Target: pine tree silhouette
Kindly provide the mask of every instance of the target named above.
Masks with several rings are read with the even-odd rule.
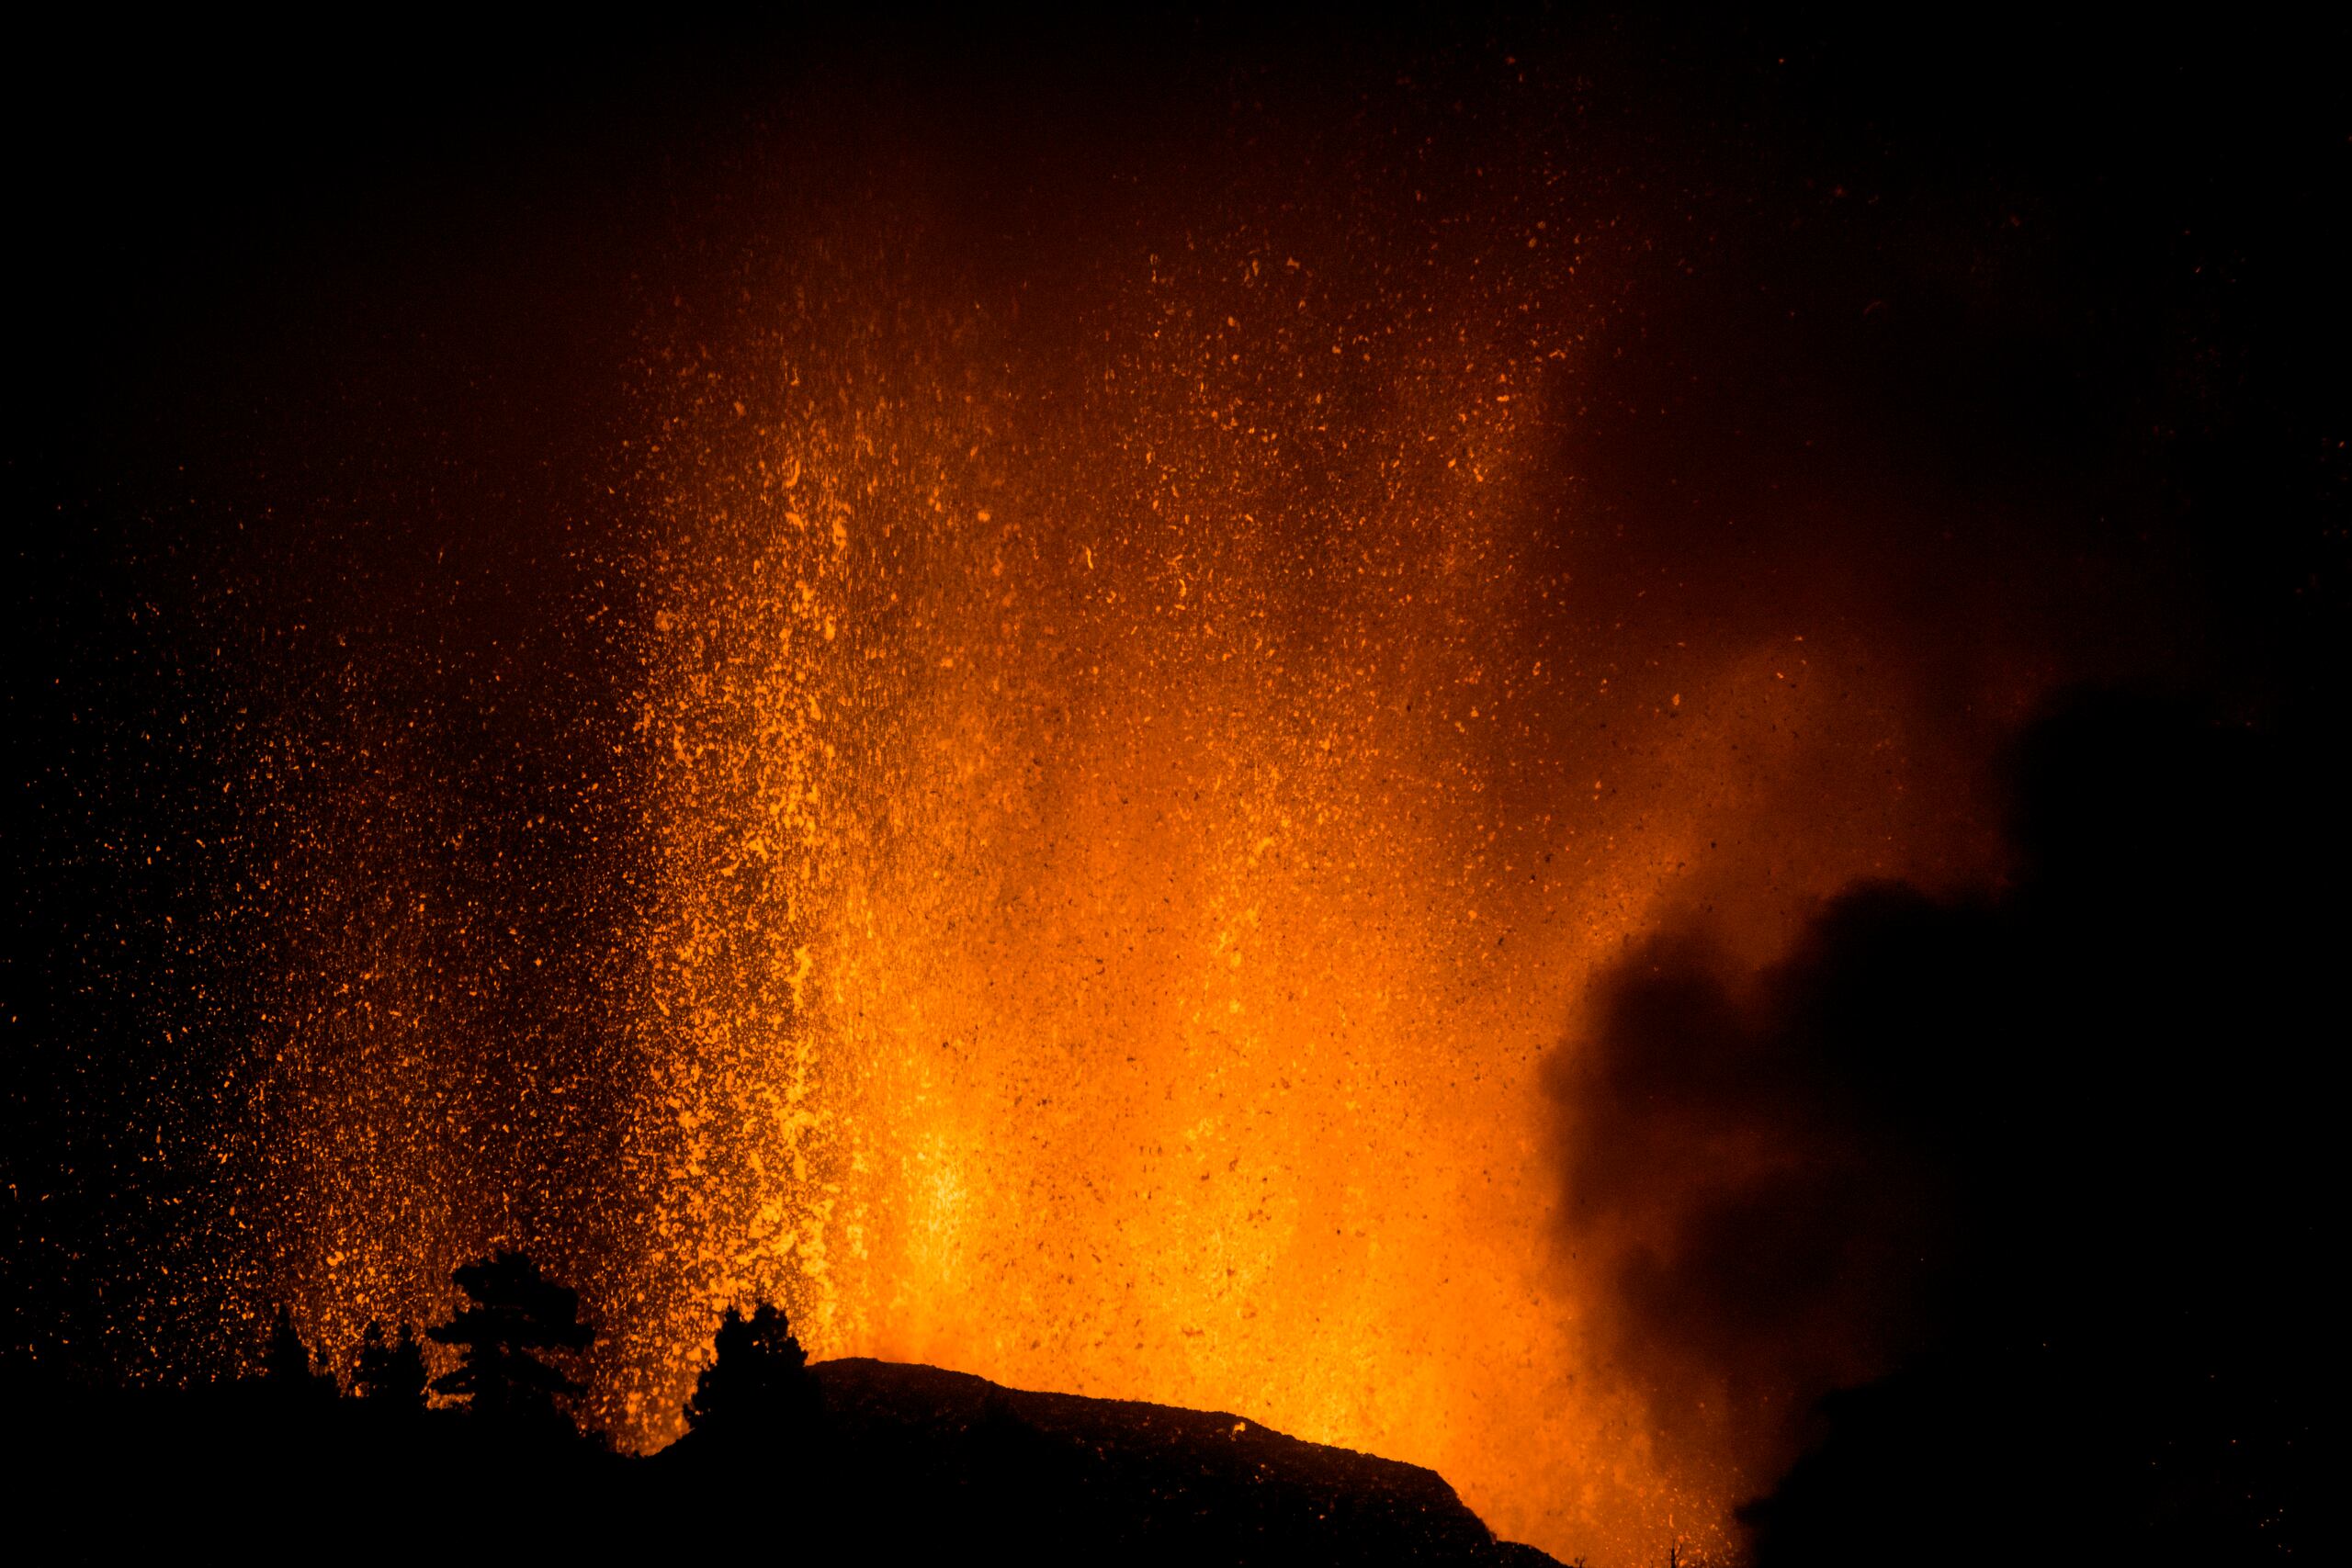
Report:
[[[333,1397],[339,1390],[332,1372],[322,1365],[314,1368],[312,1357],[292,1322],[288,1309],[281,1304],[277,1311],[263,1362],[263,1382],[270,1388],[288,1397]]]
[[[388,1343],[380,1320],[369,1320],[356,1361],[352,1388],[359,1397],[392,1409],[423,1409],[425,1404],[429,1374],[412,1325],[402,1322],[397,1343]]]
[[[698,1377],[695,1393],[684,1409],[690,1430],[718,1434],[736,1442],[782,1443],[804,1440],[822,1415],[822,1389],[808,1370],[807,1354],[790,1331],[786,1313],[771,1305],[761,1303],[748,1319],[731,1307],[722,1318],[715,1338],[715,1359]]]
[[[481,1416],[565,1420],[555,1399],[582,1393],[582,1387],[536,1353],[544,1350],[583,1351],[593,1341],[593,1332],[578,1319],[578,1292],[547,1279],[525,1254],[503,1251],[454,1270],[453,1279],[472,1303],[450,1323],[426,1330],[435,1342],[461,1348],[461,1365],[432,1382],[433,1391],[465,1398],[469,1409]]]
[[[306,1382],[310,1369],[310,1354],[291,1321],[289,1310],[281,1304],[277,1311],[263,1364],[265,1378],[286,1387]]]

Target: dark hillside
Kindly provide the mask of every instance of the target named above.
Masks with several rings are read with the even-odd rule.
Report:
[[[1014,1390],[939,1368],[850,1359],[813,1366],[826,1405],[809,1431],[697,1431],[650,1460],[626,1457],[558,1429],[501,1424],[452,1410],[390,1412],[321,1387],[290,1390],[259,1380],[190,1391],[92,1392],[17,1374],[6,1392],[19,1430],[40,1434],[4,1472],[18,1538],[44,1557],[112,1556],[148,1549],[275,1558],[436,1550],[471,1560],[675,1551],[698,1536],[734,1542],[764,1533],[780,1550],[887,1562],[1008,1557],[1032,1562],[1551,1563],[1534,1549],[1498,1542],[1440,1475],[1418,1467],[1290,1438],[1230,1415]]]

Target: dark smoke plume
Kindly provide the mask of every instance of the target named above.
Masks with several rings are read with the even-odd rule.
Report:
[[[2295,728],[2225,728],[2152,699],[2082,697],[2032,728],[2012,755],[2014,874],[1997,891],[1942,901],[1898,886],[1854,889],[1820,913],[1793,953],[1760,976],[1739,977],[1690,934],[1667,934],[1622,966],[1555,1071],[1564,1132],[1566,1242],[1612,1286],[1614,1348],[1668,1441],[1747,1427],[1752,1483],[1803,1452],[1778,1487],[1747,1509],[1759,1564],[1881,1560],[2096,1542],[2155,1558],[2290,1549],[2312,1533],[2320,1319],[2322,1092],[2344,931],[2341,765]]]

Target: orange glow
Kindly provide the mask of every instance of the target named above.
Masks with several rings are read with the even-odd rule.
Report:
[[[1559,480],[1584,333],[1556,266],[1361,297],[1299,258],[1237,236],[1183,257],[1117,256],[1056,321],[1082,356],[892,262],[796,257],[759,281],[725,349],[662,344],[646,479],[659,545],[640,737],[655,761],[647,822],[657,863],[637,1037],[655,1076],[637,1103],[628,1152],[654,1217],[616,1293],[631,1303],[616,1416],[640,1444],[666,1440],[720,1305],[779,1298],[814,1353],[922,1359],[1016,1384],[1229,1410],[1291,1433],[1435,1466],[1501,1534],[1616,1562],[1722,1543],[1743,1477],[1657,1454],[1638,1378],[1592,1348],[1588,1283],[1555,1242],[1539,1064],[1571,1022],[1587,977],[1668,908],[1713,900],[1733,940],[1768,953],[1807,897],[1903,855],[1905,721],[1856,649],[1739,631],[1694,648],[1628,649],[1583,571],[1594,527]]]

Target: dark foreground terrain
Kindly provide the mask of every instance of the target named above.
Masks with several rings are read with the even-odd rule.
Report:
[[[849,1359],[811,1366],[824,1396],[822,1414],[796,1431],[695,1430],[653,1458],[626,1457],[559,1427],[441,1410],[404,1409],[254,1380],[178,1393],[82,1392],[17,1377],[8,1394],[22,1447],[6,1472],[17,1537],[42,1558],[134,1551],[368,1557],[414,1550],[481,1558],[697,1552],[715,1541],[874,1561],[992,1560],[1292,1563],[1393,1562],[1538,1565],[1554,1560],[1532,1548],[1498,1541],[1439,1474],[1418,1467],[1286,1437],[1230,1415],[1014,1390],[931,1367]]]

